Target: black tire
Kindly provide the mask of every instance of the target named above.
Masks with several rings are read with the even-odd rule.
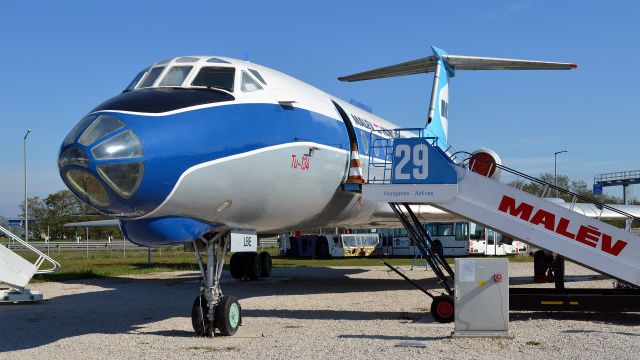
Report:
[[[272,259],[271,255],[267,252],[266,251],[259,254],[261,265],[261,271],[260,276],[264,278],[268,277],[271,275],[272,269]]]
[[[454,300],[452,296],[446,295],[442,295],[434,298],[432,302],[430,311],[433,318],[437,321],[441,323],[449,323],[454,321]]]
[[[534,254],[534,275],[541,276],[545,276],[546,274],[547,267],[545,261],[545,255],[543,250],[537,250]]]
[[[290,243],[289,256],[294,257],[298,257],[299,255],[299,249],[298,242],[297,238],[293,237],[289,237]]]
[[[443,247],[440,241],[436,240],[433,244],[433,250],[436,255],[440,258],[443,259],[444,257],[444,252]]]
[[[194,331],[200,336],[211,336],[213,329],[207,317],[208,309],[207,302],[205,297],[201,295],[201,296],[196,297],[192,307],[191,318]]]
[[[260,260],[260,256],[256,253],[247,253],[245,260],[245,276],[253,280],[255,280],[259,278],[262,272],[262,264]]]
[[[243,278],[245,273],[245,267],[246,257],[244,253],[234,253],[230,259],[230,273],[233,279],[239,280]]]
[[[317,238],[316,243],[316,258],[321,259],[326,259],[330,257],[329,248],[328,242],[326,237],[322,236],[321,236]]]
[[[235,334],[241,324],[241,308],[236,297],[224,295],[221,299],[215,310],[215,316],[218,328],[223,336],[231,336]]]

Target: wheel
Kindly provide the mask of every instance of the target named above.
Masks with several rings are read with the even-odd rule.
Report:
[[[261,265],[261,271],[260,276],[265,278],[270,276],[272,271],[272,259],[271,255],[267,252],[266,251],[259,254]]]
[[[215,310],[215,316],[218,328],[223,336],[231,336],[235,334],[241,324],[241,308],[236,297],[224,295],[221,299]]]
[[[291,237],[289,238],[290,242],[289,256],[294,257],[298,257],[299,255],[299,250],[298,241],[296,237]]]
[[[207,317],[208,309],[207,302],[203,295],[196,297],[192,307],[191,317],[193,328],[196,333],[201,336],[211,336],[213,329]]]
[[[546,272],[545,255],[543,250],[539,250],[534,253],[534,275],[545,275]]]
[[[323,236],[321,236],[317,238],[316,245],[316,257],[319,259],[326,259],[330,257],[329,250],[328,241],[327,243],[327,238]]]
[[[433,248],[435,255],[436,253],[438,257],[442,258],[444,257],[443,248],[441,242],[436,240],[433,244]]]
[[[255,280],[259,278],[262,272],[262,268],[261,257],[256,253],[248,253],[244,259],[245,263],[245,276],[251,279]]]
[[[430,310],[431,314],[435,320],[441,323],[449,323],[454,321],[454,301],[452,296],[446,295],[442,295],[434,298]]]
[[[244,269],[245,265],[246,257],[244,253],[234,253],[230,259],[230,273],[233,278],[238,280],[244,278]]]

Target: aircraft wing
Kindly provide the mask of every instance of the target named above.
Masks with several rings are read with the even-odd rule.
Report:
[[[119,220],[115,219],[108,219],[106,220],[100,220],[90,221],[78,222],[68,223],[64,224],[64,227],[88,227],[95,228],[118,227],[120,226]]]
[[[568,63],[498,58],[481,57],[458,55],[443,55],[442,58],[452,70],[563,70],[567,70],[577,68],[577,64]],[[414,74],[434,72],[436,68],[437,58],[433,56],[423,58],[362,72],[337,78],[341,81],[349,82],[383,78],[410,75]]]

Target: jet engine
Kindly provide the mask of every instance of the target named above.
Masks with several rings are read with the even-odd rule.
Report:
[[[490,149],[482,148],[473,152],[468,162],[468,168],[472,171],[481,175],[489,177],[495,180],[498,180],[500,176],[500,168],[496,165],[501,165],[501,160],[498,154]]]

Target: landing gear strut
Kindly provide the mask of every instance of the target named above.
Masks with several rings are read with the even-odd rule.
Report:
[[[230,237],[228,231],[224,231],[214,234],[207,234],[196,240],[194,246],[198,263],[201,273],[200,294],[194,301],[191,314],[194,331],[201,336],[214,336],[216,327],[222,336],[230,336],[235,334],[241,324],[241,308],[236,297],[232,296],[223,296],[220,284],[220,280]],[[206,265],[203,264],[203,260],[199,250],[199,241],[206,246],[207,258]]]

